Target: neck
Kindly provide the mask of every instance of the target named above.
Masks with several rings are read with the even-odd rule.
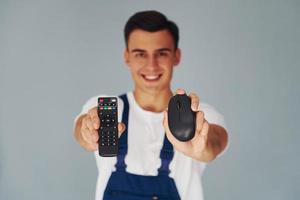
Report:
[[[170,88],[165,88],[167,89],[153,92],[144,91],[137,89],[135,89],[133,93],[134,95],[134,97],[139,106],[145,110],[153,112],[162,112],[167,108],[169,100],[173,96],[172,92]]]

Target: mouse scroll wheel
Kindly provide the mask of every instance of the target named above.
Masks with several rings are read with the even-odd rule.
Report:
[[[182,102],[178,101],[176,103],[178,109],[181,109],[181,103]]]

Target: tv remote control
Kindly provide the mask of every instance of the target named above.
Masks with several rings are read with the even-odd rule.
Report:
[[[99,155],[104,157],[108,157],[117,156],[118,152],[118,114],[117,110],[118,106],[117,103],[117,98],[115,97],[99,97],[98,100],[98,114],[100,121],[100,126],[98,130],[99,138],[98,143],[99,151]]]

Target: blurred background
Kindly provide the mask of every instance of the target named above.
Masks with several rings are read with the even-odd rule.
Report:
[[[22,199],[31,200],[47,200],[56,199],[71,200],[94,199],[97,174],[96,165],[93,155],[80,148],[73,138],[73,127],[74,119],[87,99],[98,94],[106,94],[117,95],[130,90],[133,86],[129,71],[123,62],[122,55],[124,47],[123,28],[128,18],[137,11],[154,9],[162,12],[179,25],[181,38],[179,45],[182,50],[182,62],[175,70],[172,89],[184,88],[189,92],[193,91],[200,95],[201,101],[211,104],[225,116],[230,138],[230,145],[228,150],[222,157],[208,165],[203,177],[204,196],[206,200],[231,200],[236,199],[251,200],[255,199],[290,200],[299,199],[300,193],[299,125],[300,99],[299,79],[300,73],[300,38],[300,0],[281,0],[265,1],[254,0],[234,1],[182,1],[178,0],[150,1],[142,0],[112,1],[54,0],[37,0],[17,1],[0,0],[0,7],[0,200]]]

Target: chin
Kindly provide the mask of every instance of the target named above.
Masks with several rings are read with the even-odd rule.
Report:
[[[167,84],[161,84],[159,85],[152,86],[146,85],[141,85],[142,90],[148,93],[154,93],[152,94],[164,91],[169,88],[169,85]]]

